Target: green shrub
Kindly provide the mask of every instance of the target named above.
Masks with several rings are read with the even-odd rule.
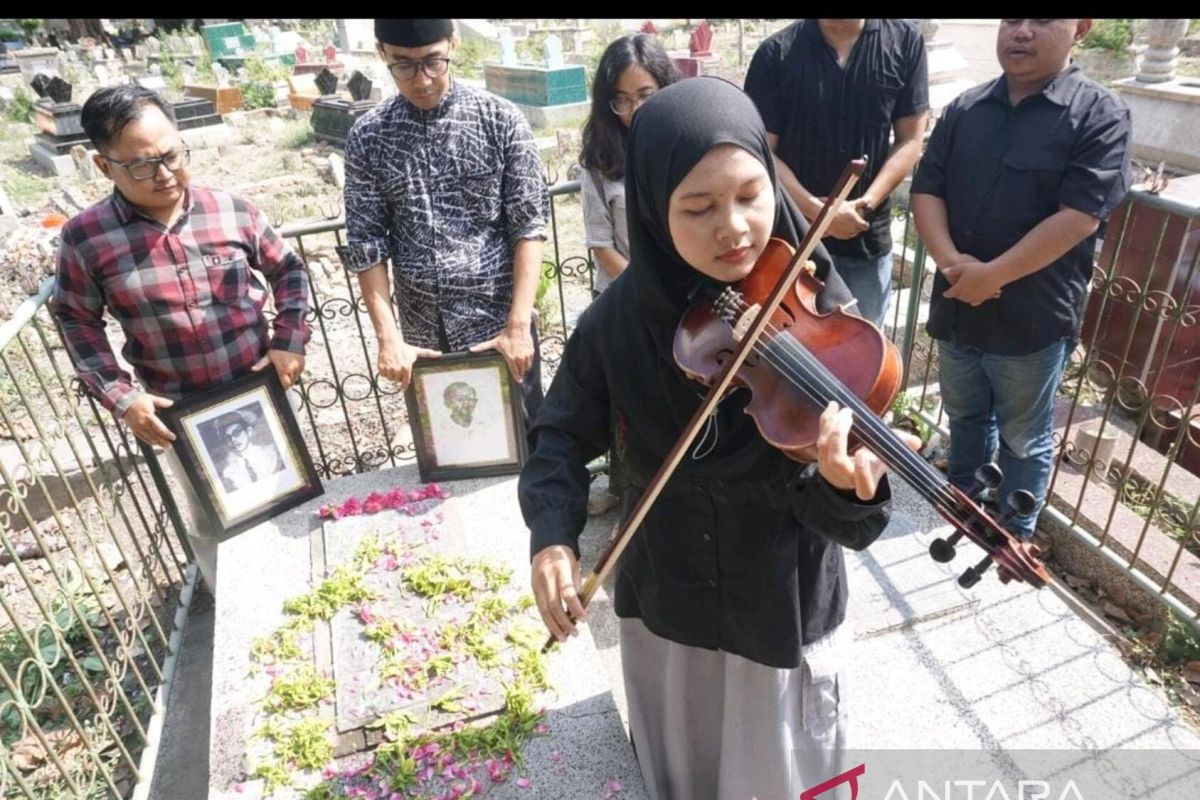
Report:
[[[477,39],[468,39],[461,42],[453,57],[456,73],[464,77],[479,78],[483,76],[483,67],[488,63],[495,63],[500,60],[501,52],[498,42],[488,41]]]
[[[1133,41],[1133,33],[1129,19],[1096,19],[1090,31],[1079,46],[1085,49],[1098,49],[1123,54]]]
[[[23,87],[15,87],[13,101],[8,103],[4,113],[9,121],[28,123],[32,121],[32,116],[34,108],[34,102],[30,95]]]
[[[1161,643],[1158,649],[1158,654],[1164,663],[1170,666],[1179,665],[1193,661],[1200,660],[1200,638],[1190,625],[1171,614]]]
[[[275,106],[275,91],[273,83],[251,82],[242,86],[242,91],[244,106],[247,110],[266,108],[271,108]]]
[[[242,69],[245,78],[251,82],[272,83],[285,80],[290,76],[290,71],[277,60],[268,61],[257,55],[252,55],[245,58]]]
[[[211,83],[216,83],[216,78],[211,57],[206,53],[198,57],[195,69],[196,76],[199,80]]]

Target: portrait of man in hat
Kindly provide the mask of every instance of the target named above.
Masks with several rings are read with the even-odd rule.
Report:
[[[262,428],[266,428],[261,416],[253,413],[249,407],[221,414],[215,422],[215,445],[210,451],[226,492],[233,492],[252,486],[261,480],[284,469],[282,457],[273,443],[261,444]]]

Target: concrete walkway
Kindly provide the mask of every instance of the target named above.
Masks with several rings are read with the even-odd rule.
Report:
[[[1160,689],[1149,685],[1127,666],[1118,650],[1055,589],[1001,584],[992,570],[970,591],[957,587],[957,576],[983,556],[973,545],[960,545],[960,555],[948,566],[928,557],[928,544],[952,528],[904,484],[895,481],[893,519],[882,537],[863,553],[847,553],[851,600],[847,622],[854,634],[843,689],[851,720],[849,764],[868,763],[868,774],[860,780],[861,798],[885,798],[890,786],[869,780],[924,768],[928,779],[940,768],[972,766],[971,779],[990,775],[1039,780],[1052,773],[1076,780],[1083,798],[1176,797],[1194,800],[1200,793],[1200,734],[1177,716]],[[592,633],[605,661],[619,710],[627,721],[614,618],[607,594],[593,602]],[[585,535],[585,564],[593,563],[617,518],[612,514],[591,521]],[[1106,784],[1087,792],[1101,768],[1080,762],[1106,756],[1109,781],[1117,774],[1119,788],[1106,795]],[[1058,800],[1061,784],[1050,782],[1048,798]],[[923,797],[949,798],[939,777],[936,794]],[[892,800],[919,795],[911,785],[906,795],[895,792]],[[984,786],[975,800],[990,796]]]
[[[850,555],[852,658],[842,691],[852,718],[850,763],[867,763],[860,797],[885,797],[889,785],[870,782],[921,766],[928,778],[940,768],[971,769],[970,778],[992,775],[1040,779],[1051,774],[1079,782],[1081,798],[1178,797],[1194,800],[1200,780],[1200,735],[1175,715],[1160,689],[1149,685],[1125,664],[1116,648],[1053,590],[1000,584],[992,572],[971,591],[961,590],[955,582],[958,574],[982,555],[969,544],[951,566],[934,563],[927,555],[928,542],[950,528],[910,490],[896,482],[894,519],[882,538],[864,553]],[[157,784],[151,797],[188,798],[201,796],[179,789],[206,785],[208,764],[203,724],[209,717],[208,694],[185,682],[204,679],[200,670],[192,677],[182,672],[171,703],[158,775],[171,781]],[[627,719],[614,618],[608,593],[601,591],[593,602],[589,628],[622,719]],[[585,566],[594,563],[617,519],[612,512],[590,520],[583,541]],[[211,643],[189,631],[181,658],[201,663],[211,655]],[[1103,773],[1106,783],[1097,790],[1084,790],[1088,780]],[[1051,782],[1049,799],[1060,800],[1059,787]],[[919,796],[911,786],[906,794],[892,792],[894,798]],[[993,798],[1019,796],[1013,788]],[[333,481],[330,494],[341,495]],[[980,789],[977,800],[990,796]]]

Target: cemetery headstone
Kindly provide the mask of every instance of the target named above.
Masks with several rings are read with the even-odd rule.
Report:
[[[74,147],[90,148],[90,142],[82,127],[80,119],[81,106],[71,100],[73,89],[71,84],[56,75],[52,77],[39,73],[31,83],[39,96],[34,107],[34,123],[40,131],[28,146],[30,154],[36,161],[57,174],[72,170],[75,166],[68,155]]]
[[[352,75],[347,85],[353,100],[360,101],[369,99],[371,93],[372,83],[362,72],[356,70]]]
[[[335,94],[338,81],[337,76],[332,73],[329,69],[324,69],[316,76],[315,83],[320,92],[322,97]]]
[[[224,121],[212,99],[193,97],[187,97],[180,101],[171,104],[178,128],[182,131],[211,126],[221,125]]]
[[[321,95],[315,84],[314,76],[310,74],[295,74],[288,78],[289,94],[289,105],[299,110],[311,110],[315,99]]]
[[[503,35],[500,37],[501,57],[501,64],[507,66],[515,66],[518,62],[516,52],[514,38],[510,35]]]
[[[550,34],[546,39],[544,44],[545,62],[547,69],[557,69],[563,67],[562,43],[558,36],[554,34]]]
[[[719,59],[711,53],[712,31],[707,20],[703,20],[692,32],[689,37],[687,55],[677,54],[672,54],[677,67],[685,77],[693,77],[714,71],[719,65]]]
[[[58,76],[55,76],[48,81],[46,88],[46,95],[57,104],[67,104],[71,102],[72,89],[71,85]]]
[[[355,71],[347,84],[352,96],[350,100],[335,96],[337,80],[333,73],[326,69],[319,74],[315,81],[321,94],[312,104],[311,124],[316,137],[342,148],[355,121],[376,105],[376,101],[370,99],[372,83],[363,72]]]
[[[689,54],[694,57],[710,56],[711,52],[712,30],[707,20],[703,20],[692,33],[689,39]]]
[[[149,74],[141,75],[136,79],[136,83],[141,86],[161,94],[168,89],[167,83],[157,71],[157,65],[154,66]]]
[[[50,77],[44,73],[37,73],[29,83],[31,87],[40,99],[48,96],[48,86],[50,82]]]
[[[544,44],[545,65],[506,63],[504,54],[500,64],[485,64],[484,77],[487,90],[515,102],[533,127],[550,127],[568,118],[585,114],[587,110],[586,68],[582,65],[566,65],[562,63],[561,42],[551,33]],[[515,54],[510,58],[516,62]]]

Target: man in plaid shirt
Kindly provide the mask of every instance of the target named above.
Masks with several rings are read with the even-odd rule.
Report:
[[[189,185],[188,155],[169,108],[156,93],[133,84],[97,90],[82,107],[81,122],[96,149],[95,164],[114,184],[114,194],[77,215],[63,227],[58,258],[58,277],[51,304],[80,379],[144,443],[169,448],[174,436],[157,417],[157,410],[188,394],[229,382],[252,372],[273,366],[286,390],[303,372],[309,298],[304,264],[249,202],[222,191]],[[198,565],[211,589],[215,584],[216,541],[194,524],[188,532]],[[136,372],[141,388],[120,368],[104,330],[106,306],[125,332],[123,355]],[[268,289],[251,268],[267,278],[278,314],[271,325],[262,313]],[[173,469],[187,490],[193,490],[180,469]],[[167,464],[178,467],[172,451],[167,449]]]

